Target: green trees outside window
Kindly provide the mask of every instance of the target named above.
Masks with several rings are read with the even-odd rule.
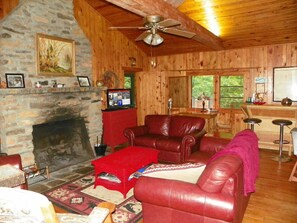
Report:
[[[193,96],[196,100],[197,99],[204,93],[204,95],[212,99],[213,99],[214,95],[214,76],[212,75],[203,75],[199,76],[193,76],[192,79],[192,98]]]
[[[132,76],[130,75],[125,75],[124,80],[124,88],[127,89],[131,89],[132,87]]]
[[[244,102],[243,97],[244,99],[244,88],[243,84],[244,84],[243,76],[221,76],[220,79],[220,108],[240,108],[240,105]]]
[[[219,101],[219,108],[240,108],[240,106],[244,101],[244,75],[220,75],[216,74],[214,75],[206,75],[192,76],[192,98],[198,99],[204,92],[205,97],[209,97],[211,101]],[[217,94],[214,93],[217,92]]]
[[[132,104],[134,107],[136,103],[135,86],[135,77],[133,73],[126,73],[124,76],[124,88],[127,89],[131,89],[131,96]]]

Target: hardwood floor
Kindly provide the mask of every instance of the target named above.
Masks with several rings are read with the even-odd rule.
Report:
[[[297,222],[297,182],[289,182],[288,180],[296,160],[294,156],[293,161],[286,163],[279,163],[270,159],[277,155],[277,151],[264,150],[260,150],[260,169],[259,176],[256,183],[256,192],[252,194],[242,223],[293,223]],[[62,208],[55,207],[57,212],[64,212]]]
[[[264,150],[260,150],[260,172],[256,184],[256,192],[252,194],[242,223],[293,223],[297,222],[297,182],[289,182],[288,180],[296,160],[294,156],[293,161],[285,163],[281,163],[271,160],[271,158],[277,155],[277,151]]]

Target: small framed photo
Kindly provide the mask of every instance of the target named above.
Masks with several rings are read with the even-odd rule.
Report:
[[[25,86],[24,79],[24,75],[21,73],[6,73],[6,78],[7,88],[24,88]]]
[[[86,76],[77,76],[78,82],[80,87],[90,87],[91,86],[90,83],[89,78]]]

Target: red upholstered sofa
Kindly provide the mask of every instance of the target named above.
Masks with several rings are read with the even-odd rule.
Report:
[[[200,147],[199,145],[199,150],[193,153],[188,157],[186,158],[185,162],[199,163],[203,164],[207,164],[208,160],[217,152],[221,150],[227,146],[227,145],[231,140],[232,139],[224,138],[209,136],[204,136],[201,140]]]
[[[159,150],[160,152],[158,159],[163,162],[178,163],[184,162],[186,158],[190,156],[190,154],[198,150],[201,138],[206,133],[204,129],[205,121],[203,118],[183,116],[157,115],[147,115],[145,118],[145,124],[141,126],[134,127],[125,129],[124,134],[128,139],[130,146],[138,146],[154,148]]]
[[[135,198],[141,201],[142,205],[144,222],[149,223],[178,223],[182,222],[193,223],[224,223],[241,223],[251,194],[252,193],[245,193],[245,183],[244,179],[245,173],[244,168],[245,162],[239,156],[232,152],[224,154],[224,149],[217,153],[213,156],[212,155],[217,149],[226,148],[233,142],[228,143],[228,140],[218,140],[213,137],[203,137],[201,148],[206,149],[201,153],[201,151],[189,158],[189,160],[199,162],[199,153],[202,155],[202,163],[207,163],[204,170],[195,184],[176,180],[172,180],[143,176],[139,178],[135,186],[134,192]],[[243,150],[251,151],[249,147],[242,144],[236,144],[234,149]],[[256,152],[246,153],[247,156],[253,156],[259,152],[253,150]],[[257,155],[252,160],[256,160],[255,167],[259,158]],[[208,152],[210,160],[206,162]],[[256,144],[258,147],[258,140]],[[219,155],[214,159],[217,154]]]

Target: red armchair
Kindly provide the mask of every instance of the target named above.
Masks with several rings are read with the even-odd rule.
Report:
[[[22,170],[22,165],[21,156],[18,154],[14,154],[12,155],[8,155],[0,156],[0,165],[10,164],[19,169]],[[25,183],[20,185],[17,187],[16,188],[26,189],[27,191],[28,187],[28,186],[27,179]]]
[[[199,150],[193,153],[188,157],[186,158],[185,162],[207,164],[208,160],[217,152],[221,150],[227,146],[227,145],[231,140],[232,139],[222,138],[209,136],[205,136],[201,139],[201,143],[199,149]]]
[[[162,162],[179,163],[184,162],[186,158],[190,156],[190,154],[198,150],[202,136],[206,133],[204,129],[205,121],[203,118],[195,117],[181,116],[159,115],[147,115],[145,118],[145,125],[124,129],[124,134],[128,139],[130,146],[137,146],[153,148],[157,149],[160,151],[158,159]]]
[[[185,182],[176,180],[172,180],[143,176],[139,178],[135,186],[134,191],[135,198],[142,202],[143,218],[145,223],[178,223],[182,222],[193,223],[224,223],[241,223],[251,194],[252,193],[245,194],[244,168],[245,162],[235,153],[231,152],[230,154],[225,154],[214,159],[210,156],[211,161],[206,162],[206,167],[195,184]],[[198,161],[201,154],[212,154],[212,152],[225,146],[227,142],[226,140],[217,141],[215,137],[203,137],[201,148],[206,150],[204,152],[198,151],[192,159]],[[236,143],[236,149],[241,150],[246,150],[250,151],[246,146]],[[246,153],[247,155],[254,156],[254,153]],[[207,157],[201,157],[205,161]],[[227,147],[220,151],[224,152]],[[254,159],[259,159],[259,157],[254,157]]]

